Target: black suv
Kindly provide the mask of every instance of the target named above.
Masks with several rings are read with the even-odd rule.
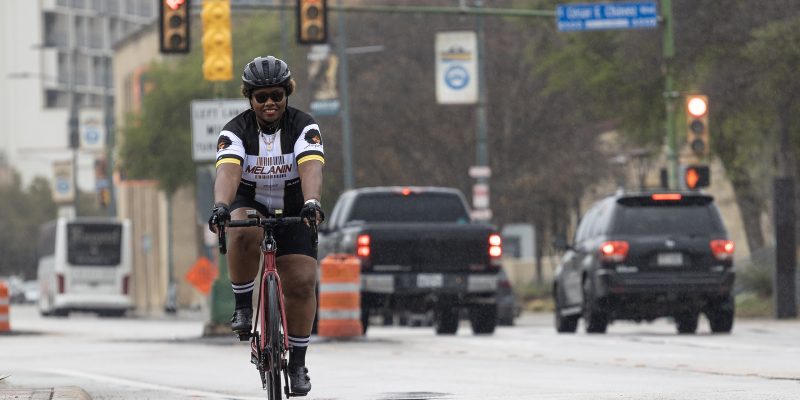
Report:
[[[697,330],[699,313],[703,312],[709,321],[712,332],[726,333],[731,331],[734,317],[733,285],[735,276],[732,262],[734,246],[728,238],[722,221],[711,196],[695,192],[650,192],[646,193],[619,193],[594,203],[580,221],[572,245],[558,239],[555,246],[565,252],[555,274],[553,292],[555,303],[555,324],[558,332],[575,332],[579,318],[583,317],[587,333],[604,333],[609,323],[616,320],[650,321],[660,317],[673,317],[679,333],[693,333]]]

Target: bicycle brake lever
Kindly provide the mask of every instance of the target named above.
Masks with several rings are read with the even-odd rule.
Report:
[[[318,233],[316,220],[309,220],[309,225],[312,230],[312,249],[317,249],[318,243]]]
[[[221,254],[225,254],[227,253],[226,242],[226,237],[225,233],[224,226],[218,226],[218,244],[219,250]]]

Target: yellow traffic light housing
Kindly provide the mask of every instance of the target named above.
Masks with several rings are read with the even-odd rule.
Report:
[[[202,69],[204,78],[209,81],[228,81],[233,79],[231,25],[230,0],[203,0],[201,16],[203,27],[203,33],[202,42],[204,58]]]
[[[323,44],[327,42],[327,0],[297,0],[297,15],[298,43],[303,44]]]
[[[694,190],[710,186],[710,169],[708,165],[688,165],[683,170],[683,183],[687,189]]]
[[[190,50],[190,39],[189,18],[190,0],[160,0],[159,21],[159,29],[160,53],[188,53]]]
[[[694,155],[701,159],[705,157],[709,151],[708,107],[708,98],[704,95],[690,95],[686,97],[685,107],[687,127],[687,139],[690,149]]]

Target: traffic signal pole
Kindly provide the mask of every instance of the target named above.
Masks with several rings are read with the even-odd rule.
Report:
[[[676,125],[675,117],[676,109],[676,103],[679,97],[678,93],[674,88],[673,62],[675,54],[674,37],[674,23],[672,9],[672,0],[662,0],[661,2],[664,27],[663,48],[663,58],[665,74],[665,84],[664,97],[666,108],[666,119],[665,123],[667,144],[668,172],[668,186],[674,189],[679,187],[678,177],[680,176],[678,159]]]

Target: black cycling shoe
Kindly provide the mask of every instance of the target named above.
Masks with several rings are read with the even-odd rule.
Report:
[[[241,308],[235,310],[231,319],[231,328],[235,333],[240,334],[248,334],[252,327],[252,318],[253,312],[252,308]]]
[[[304,396],[310,391],[311,387],[310,378],[308,375],[308,369],[304,366],[295,366],[289,365],[287,369],[290,380],[291,393],[294,395]]]

